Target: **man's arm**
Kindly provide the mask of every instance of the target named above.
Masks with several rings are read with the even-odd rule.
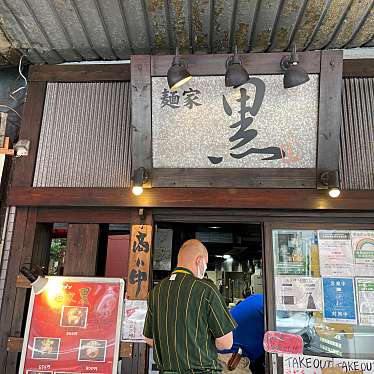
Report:
[[[152,320],[153,319],[152,312],[152,290],[149,294],[148,299],[148,305],[143,332],[144,339],[146,343],[147,344],[152,347],[153,347],[154,342],[153,341]]]
[[[233,342],[233,335],[232,331],[223,336],[215,339],[215,344],[217,349],[220,350],[227,350],[232,348]]]

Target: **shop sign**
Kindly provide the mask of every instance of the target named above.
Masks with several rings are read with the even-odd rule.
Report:
[[[110,374],[117,373],[124,287],[124,281],[120,279],[109,278],[105,279],[91,278],[50,277],[46,288],[41,294],[35,295],[32,291],[30,301],[19,373],[34,374],[38,373],[49,374],[78,373],[92,372]]]
[[[306,84],[287,90],[283,88],[283,75],[265,75],[251,76],[246,84],[236,89],[225,87],[223,76],[205,76],[195,77],[176,92],[169,91],[166,77],[152,77],[152,143],[154,168],[314,168],[316,164],[316,153],[318,114],[319,77],[315,73]]]
[[[334,368],[343,372],[361,372],[364,374],[374,374],[374,360],[349,359],[345,358],[332,358],[315,356],[297,355],[283,355],[283,364],[284,374],[320,374],[332,372]]]
[[[146,299],[148,294],[150,258],[151,252],[152,230],[152,225],[132,225],[131,230],[130,253],[129,259],[128,282],[126,294],[128,299]]]

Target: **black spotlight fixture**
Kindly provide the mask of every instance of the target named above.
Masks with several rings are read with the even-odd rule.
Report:
[[[141,168],[136,169],[134,173],[133,180],[133,184],[132,191],[134,195],[139,196],[143,193],[143,185],[149,180],[149,176],[147,170],[143,167],[139,167]]]
[[[22,265],[20,269],[20,273],[24,275],[30,282],[33,290],[36,295],[42,293],[46,287],[48,282],[48,279],[44,277],[43,271],[41,268],[33,266],[31,270],[25,264],[23,265]]]
[[[281,60],[280,65],[284,73],[284,78],[283,80],[284,88],[290,88],[298,86],[303,84],[309,81],[309,77],[305,70],[300,66],[297,53],[296,45],[294,45],[290,56],[284,56]]]
[[[184,84],[189,81],[192,77],[186,67],[186,62],[180,57],[178,48],[177,46],[176,51],[172,64],[167,73],[167,77],[168,83],[170,90],[175,91]]]
[[[335,198],[339,197],[341,193],[340,187],[340,183],[339,174],[337,170],[333,170],[335,171],[328,171],[321,174],[320,179],[321,184],[327,187],[329,191],[328,192],[330,197]]]
[[[231,87],[236,88],[246,83],[249,79],[249,75],[245,68],[242,66],[242,62],[238,55],[237,46],[235,47],[234,55],[229,57],[226,61],[226,65],[225,84],[226,87]]]

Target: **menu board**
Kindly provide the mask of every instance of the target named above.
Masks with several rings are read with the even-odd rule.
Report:
[[[46,289],[41,294],[35,295],[32,291],[30,301],[19,373],[32,374],[42,373],[47,374],[73,374],[93,372],[104,374],[113,374],[117,372],[124,287],[123,279],[105,278],[59,277],[49,277]]]

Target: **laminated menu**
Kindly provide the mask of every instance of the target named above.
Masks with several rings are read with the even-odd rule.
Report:
[[[102,278],[62,277],[49,277],[46,289],[36,296],[32,291],[30,302],[19,373],[32,374],[40,373],[49,374],[81,373],[94,372],[104,374],[113,374],[117,372],[124,287],[124,281],[120,279]]]

